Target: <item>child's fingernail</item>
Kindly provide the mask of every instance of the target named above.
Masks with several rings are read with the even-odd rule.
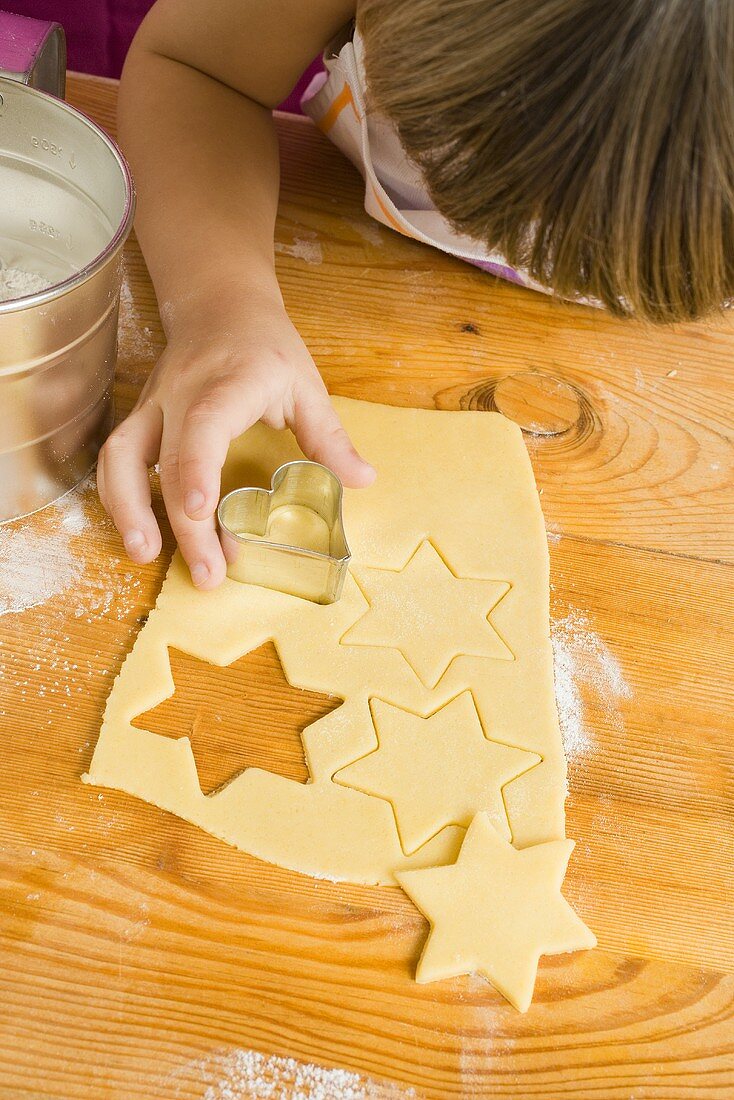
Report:
[[[203,493],[197,490],[193,490],[186,494],[184,502],[186,512],[190,516],[194,513],[198,512],[203,506],[205,502],[205,498]]]
[[[144,533],[139,530],[134,530],[125,534],[123,539],[125,548],[129,553],[140,550],[146,544],[146,539]]]
[[[200,562],[192,566],[190,571],[193,584],[199,586],[207,580],[210,574],[210,571],[206,563]]]

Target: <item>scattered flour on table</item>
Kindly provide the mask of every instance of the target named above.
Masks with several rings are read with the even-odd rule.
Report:
[[[554,658],[555,693],[566,756],[570,765],[590,751],[594,743],[585,727],[580,685],[585,684],[594,695],[608,722],[616,729],[622,729],[622,720],[618,705],[619,700],[631,697],[631,690],[625,679],[619,664],[583,613],[572,610],[564,618],[551,622],[551,636]]]
[[[408,1100],[416,1096],[415,1091],[386,1083],[381,1083],[346,1069],[330,1069],[314,1064],[242,1048],[191,1063],[181,1069],[188,1074],[194,1069],[206,1087],[200,1100]],[[167,1080],[168,1084],[182,1071],[175,1071]]]
[[[49,280],[38,274],[18,268],[0,266],[0,302],[8,301],[37,293],[45,289],[51,285]]]
[[[323,254],[321,245],[314,233],[313,237],[294,237],[293,243],[289,245],[276,241],[275,252],[301,259],[310,264],[317,265],[321,264],[323,260]]]
[[[72,548],[71,539],[84,531],[88,523],[84,511],[79,490],[75,490],[51,507],[51,521],[41,526],[35,516],[20,524],[0,526],[0,615],[19,612],[39,605],[70,588],[79,578],[83,569],[83,560]]]
[[[131,354],[135,360],[150,361],[156,358],[158,353],[152,329],[144,324],[143,320],[134,302],[127,259],[123,262],[120,298],[119,325],[119,344],[121,354]]]
[[[34,700],[43,699],[49,706],[46,725],[50,727],[62,712],[72,713],[100,677],[112,676],[114,669],[106,665],[100,669],[98,658],[84,658],[75,650],[80,634],[76,624],[93,624],[101,618],[132,627],[137,623],[143,590],[140,575],[130,569],[122,558],[105,553],[106,531],[111,530],[111,521],[100,515],[91,498],[94,479],[93,475],[55,504],[25,519],[0,526],[0,720],[28,701],[40,713]],[[19,613],[31,608],[35,609],[32,630],[27,630]],[[89,554],[87,540],[101,541],[102,556]],[[90,745],[89,739],[76,749],[83,754]],[[62,597],[61,606],[53,597]]]
[[[359,235],[365,240],[374,245],[381,245],[383,242],[382,234],[377,222],[372,219],[361,220],[345,217],[343,220]]]
[[[118,572],[123,560],[117,557],[107,557],[104,568],[91,575],[86,568],[88,562],[80,544],[80,536],[93,533],[84,506],[86,496],[94,492],[94,473],[56,503],[26,518],[0,526],[0,618],[6,614],[19,613],[46,603],[54,597],[69,592],[73,593],[65,613],[90,623],[101,615],[112,615],[119,620],[126,618],[137,604],[141,589],[140,579],[133,571]],[[105,518],[99,518],[94,525],[109,523]]]

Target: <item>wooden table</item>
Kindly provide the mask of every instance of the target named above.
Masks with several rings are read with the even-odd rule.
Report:
[[[132,797],[82,786],[110,685],[155,598],[173,547],[168,527],[161,559],[145,569],[130,565],[91,488],[82,496],[88,527],[73,543],[81,572],[66,591],[36,608],[0,618],[0,718],[4,758],[0,783],[0,1097],[162,1100],[262,1095],[242,1082],[249,1049],[354,1071],[381,1084],[363,1084],[364,1095],[429,1097],[656,1098],[734,1097],[734,751],[732,741],[734,505],[732,430],[734,339],[731,322],[654,331],[504,284],[369,222],[362,209],[361,179],[307,121],[282,117],[283,185],[277,240],[279,274],[290,311],[334,392],[397,404],[444,408],[496,407],[554,434],[527,434],[551,541],[553,619],[586,619],[586,645],[600,640],[619,663],[626,687],[610,699],[580,676],[589,744],[571,759],[568,834],[579,841],[564,890],[599,936],[597,951],[542,960],[533,1007],[520,1016],[482,980],[465,979],[418,987],[411,975],[427,926],[398,890],[345,887],[288,873],[259,862]],[[153,292],[137,244],[128,247],[117,392],[120,415],[127,413],[163,343]],[[73,77],[69,98],[114,131],[115,83]],[[17,527],[49,538],[59,514],[49,510]]]

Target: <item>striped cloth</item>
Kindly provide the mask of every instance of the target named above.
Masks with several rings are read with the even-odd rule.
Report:
[[[362,42],[358,33],[350,28],[324,54],[324,70],[313,77],[301,101],[302,109],[345,154],[359,170],[365,180],[365,210],[377,221],[409,237],[423,242],[468,262],[498,277],[547,293],[548,289],[521,270],[512,268],[500,253],[490,251],[480,242],[456,232],[434,206],[419,171],[405,154],[395,128],[387,117],[374,111],[368,113],[365,106],[365,81]]]

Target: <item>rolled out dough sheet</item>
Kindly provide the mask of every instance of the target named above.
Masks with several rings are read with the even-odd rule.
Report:
[[[395,872],[455,862],[472,813],[495,807],[507,815],[500,831],[518,848],[563,838],[566,769],[555,703],[549,625],[548,551],[543,519],[521,430],[498,414],[407,409],[337,398],[334,403],[358,449],[377,465],[379,478],[369,490],[345,490],[344,521],[354,560],[340,602],[326,606],[229,580],[212,593],[195,590],[179,554],[175,555],[156,604],[113,686],[86,782],[124,791],[177,815],[258,858],[311,875],[367,884],[395,884]],[[305,783],[251,767],[213,794],[202,794],[186,730],[178,741],[131,725],[133,719],[158,705],[175,691],[167,655],[169,646],[216,665],[228,665],[269,640],[276,644],[286,676],[292,685],[341,697],[344,704],[303,731],[303,742],[312,781]],[[410,806],[425,842],[403,850],[397,818],[401,803],[350,786],[346,770],[335,783],[332,776],[380,748],[371,708],[394,707],[423,719],[442,710],[480,722],[486,738],[516,752],[516,765],[507,772],[488,779],[488,805],[462,804],[459,819],[448,824],[438,813],[432,833],[430,764],[422,763],[421,806]],[[302,456],[292,436],[257,425],[232,444],[224,472],[223,492],[242,486],[269,487],[272,473],[282,463]],[[441,579],[416,585],[415,567],[422,562]],[[476,612],[485,600],[487,614],[485,638]],[[474,707],[452,703],[468,691]],[[454,763],[454,782],[460,783],[460,766]],[[436,795],[443,780],[436,766]],[[404,628],[408,617],[415,642]]]

